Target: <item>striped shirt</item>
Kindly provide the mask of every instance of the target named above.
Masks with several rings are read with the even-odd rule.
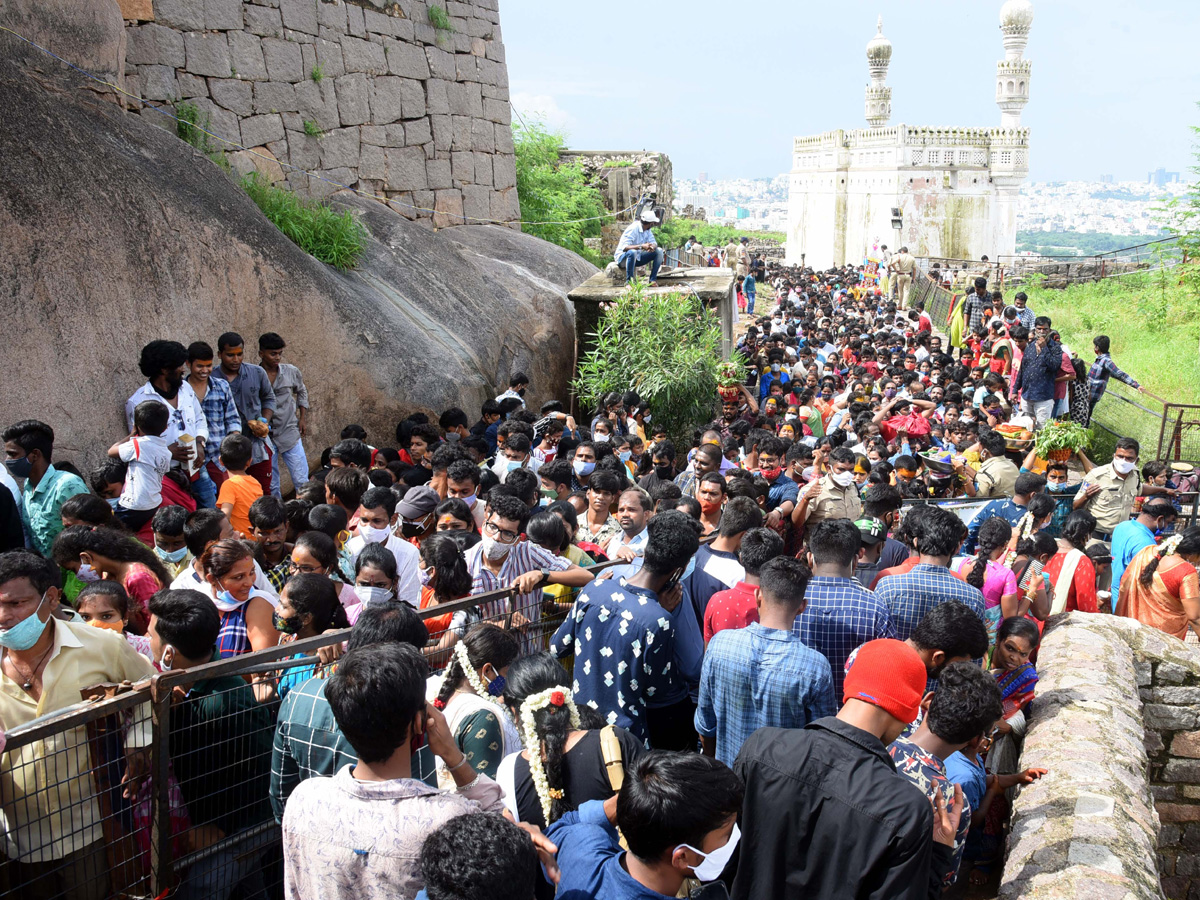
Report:
[[[541,569],[564,572],[572,565],[566,558],[556,556],[541,547],[526,540],[520,540],[513,544],[498,573],[494,573],[485,565],[482,542],[467,550],[465,556],[468,569],[473,579],[471,594],[476,595],[509,587],[520,574]],[[542,591],[539,587],[533,591],[487,602],[480,607],[480,613],[485,620],[494,619],[518,611],[532,624],[524,631],[522,642],[522,654],[534,653],[542,649],[538,625],[541,618]]]

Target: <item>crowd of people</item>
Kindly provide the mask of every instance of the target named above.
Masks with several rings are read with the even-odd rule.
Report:
[[[133,681],[301,641],[281,668],[179,681],[170,723],[171,826],[179,855],[203,850],[177,871],[181,897],[264,897],[275,867],[287,898],[656,898],[682,896],[931,898],[985,880],[1002,860],[1007,806],[1019,788],[1048,773],[1018,766],[1043,622],[1058,611],[1118,612],[1181,637],[1200,630],[1200,530],[1173,531],[1189,483],[1122,437],[1110,463],[1049,461],[1010,450],[1000,426],[1016,418],[1032,431],[1096,403],[1109,377],[1125,378],[1096,337],[1096,363],[1081,377],[1046,319],[977,285],[963,308],[971,333],[957,345],[850,266],[826,272],[767,266],[775,308],[751,320],[737,351],[747,377],[714,399],[713,418],[688,435],[668,435],[638,393],[610,394],[578,422],[559,399],[531,409],[522,372],[474,417],[457,408],[406,417],[391,436],[348,424],[311,470],[305,446],[310,397],[278,334],[261,335],[255,365],[233,331],[210,344],[151,341],[139,355],[144,382],[125,404],[128,433],[110,445],[104,464],[84,473],[55,455],[53,426],[30,419],[6,427],[0,510],[0,722],[7,731],[75,703],[95,683]],[[104,795],[93,786],[83,728],[18,746],[2,757],[0,892],[35,898],[105,899],[115,891],[100,803],[127,809],[134,837],[148,840],[150,721],[136,716],[121,734],[120,788]],[[937,500],[960,495],[980,501],[969,522]],[[38,763],[53,756],[57,775],[47,783]],[[633,266],[653,249],[631,240]]]

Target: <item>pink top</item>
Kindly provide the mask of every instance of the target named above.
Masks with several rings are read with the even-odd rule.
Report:
[[[990,560],[987,563],[982,590],[985,600],[985,608],[991,608],[999,606],[1003,596],[1016,593],[1018,588],[1015,574],[1001,562]],[[977,558],[973,557],[963,560],[958,569],[959,574],[966,578],[974,567]]]
[[[344,607],[347,615],[348,620],[352,626],[357,620],[363,609],[361,600],[356,593],[352,585],[346,584],[342,584],[339,591],[339,599]]]

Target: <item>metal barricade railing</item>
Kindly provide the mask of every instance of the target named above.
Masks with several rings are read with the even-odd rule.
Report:
[[[162,672],[136,685],[100,685],[80,704],[48,714],[9,731],[0,761],[0,809],[6,841],[0,860],[0,899],[22,900],[26,897],[159,898],[172,891],[179,898],[225,898],[233,892],[279,897],[282,893],[283,861],[280,832],[271,808],[270,779],[279,697],[259,698],[247,678],[255,673],[274,672],[324,676],[330,671],[313,653],[346,640],[349,630],[339,630],[183,670]],[[569,609],[570,593],[560,603],[537,591],[540,602],[512,609],[512,589],[501,589],[418,611],[422,621],[466,612],[466,626],[488,621],[520,634],[523,655],[544,650]],[[451,650],[438,648],[445,630],[434,630],[425,649],[432,673],[444,668]],[[621,563],[615,560],[587,567],[594,574]]]

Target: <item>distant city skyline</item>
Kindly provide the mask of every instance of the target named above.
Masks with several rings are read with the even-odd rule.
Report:
[[[881,12],[884,32],[894,46],[888,81],[893,90],[891,124],[998,127],[1001,117],[994,101],[994,64],[1004,56],[998,25],[1000,0],[960,4],[948,0],[848,2],[820,5],[767,0],[735,10],[711,0],[650,4],[613,0],[600,15],[587,4],[538,5],[528,0],[501,0],[501,14],[514,110],[567,131],[569,146],[586,149],[646,148],[668,154],[680,178],[770,178],[790,170],[791,138],[837,129],[865,127],[862,90],[868,79],[864,49]],[[1035,18],[1026,57],[1033,61],[1030,98],[1022,119],[1032,132],[1030,181],[1143,181],[1160,167],[1194,181],[1191,125],[1200,124],[1200,73],[1189,45],[1200,24],[1200,4],[1171,0],[1136,8],[1110,0],[1034,0]]]

